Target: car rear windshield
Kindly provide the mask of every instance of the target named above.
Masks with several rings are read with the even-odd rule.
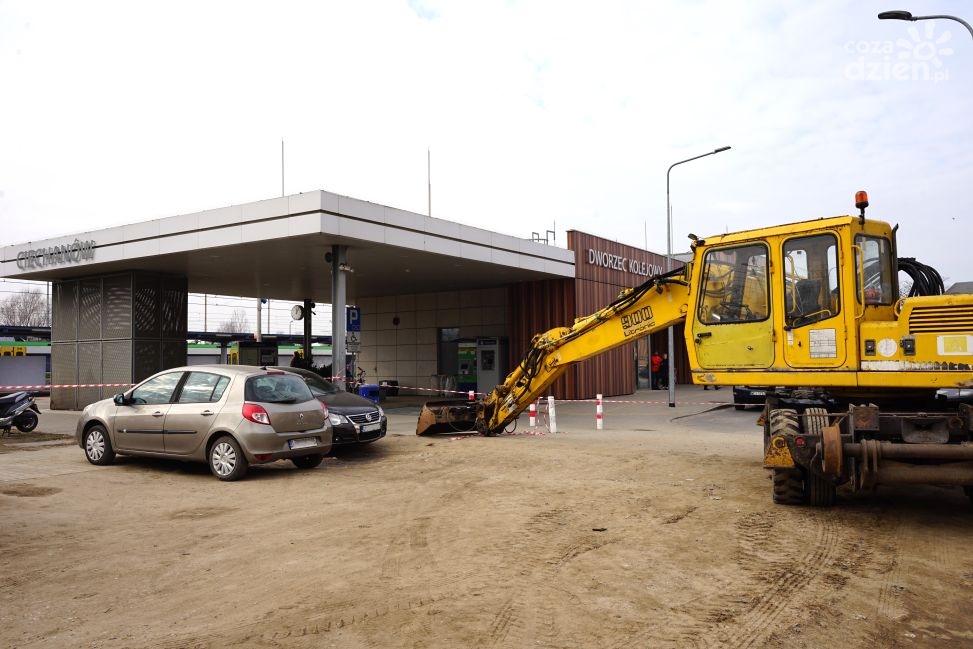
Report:
[[[307,384],[315,396],[331,394],[339,392],[339,388],[333,383],[311,372],[301,372],[299,375]]]
[[[295,403],[308,401],[314,399],[306,384],[300,378],[293,375],[281,373],[282,374],[270,374],[251,377],[245,382],[245,401],[276,403]]]

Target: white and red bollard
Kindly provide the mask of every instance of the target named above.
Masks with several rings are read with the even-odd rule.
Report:
[[[603,430],[603,415],[602,394],[596,394],[596,430]]]
[[[474,398],[475,392],[472,390],[471,389],[468,393],[468,400],[472,402],[473,401],[475,400],[475,396]]]
[[[531,402],[529,409],[529,423],[530,427],[536,427],[536,408],[537,410],[536,402]]]
[[[548,409],[549,429],[551,433],[557,433],[556,419],[555,404],[555,400],[553,396],[547,396],[548,404]]]

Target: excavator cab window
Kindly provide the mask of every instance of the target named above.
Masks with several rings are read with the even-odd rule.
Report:
[[[856,273],[856,294],[860,304],[864,297],[864,305],[891,305],[895,299],[893,288],[892,259],[891,247],[889,242],[886,238],[863,235],[859,235],[855,237]]]
[[[723,324],[764,320],[769,316],[767,277],[767,248],[760,243],[712,250],[706,253],[702,274],[702,288],[697,317],[700,322],[706,324]]]
[[[835,316],[840,312],[840,289],[837,258],[838,239],[830,233],[794,238],[786,241],[783,248],[784,268],[785,327],[790,328],[800,327]]]

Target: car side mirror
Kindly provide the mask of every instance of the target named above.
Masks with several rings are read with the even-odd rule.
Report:
[[[124,394],[116,394],[113,399],[114,403],[119,406],[129,405],[129,403]]]

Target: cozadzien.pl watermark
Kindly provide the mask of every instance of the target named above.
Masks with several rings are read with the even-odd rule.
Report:
[[[936,23],[928,22],[921,27],[914,25],[907,28],[908,38],[902,37],[895,40],[864,41],[848,41],[844,46],[844,51],[854,59],[845,66],[845,77],[857,81],[922,81],[941,82],[950,80],[950,76],[946,61],[954,53],[949,43],[953,35],[948,31],[936,32]]]

